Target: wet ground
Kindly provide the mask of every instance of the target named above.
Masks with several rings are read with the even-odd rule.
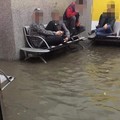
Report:
[[[20,62],[9,62],[1,61],[0,64],[1,69],[12,75],[16,77],[15,81],[6,88],[3,93],[5,110],[7,120],[120,120],[120,47],[114,47],[96,46],[98,47],[93,47],[89,49],[77,51],[77,52],[67,54],[59,56],[57,58],[49,60],[48,64],[44,64],[38,61]]]

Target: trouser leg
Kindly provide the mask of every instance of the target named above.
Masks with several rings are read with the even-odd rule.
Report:
[[[80,27],[76,27],[76,33],[77,31],[76,35],[77,34],[81,33],[85,31],[85,26],[78,26]]]
[[[112,33],[113,31],[110,25],[108,25],[108,30],[107,28],[106,33]]]
[[[76,17],[75,16],[71,17],[68,21],[69,21],[69,29],[71,34],[73,34],[75,31]]]
[[[75,18],[76,16],[76,23],[80,22],[79,21],[79,14],[80,13],[76,14]]]
[[[46,38],[46,42],[47,42],[49,46],[55,45],[55,46],[60,44],[64,42],[63,37],[59,36],[49,36],[47,37]],[[42,47],[45,47],[45,43],[44,44],[43,42]]]
[[[106,36],[110,34],[111,32],[112,34],[112,30],[110,26],[109,25],[107,29],[102,28],[104,27],[96,29],[96,35],[101,36]]]

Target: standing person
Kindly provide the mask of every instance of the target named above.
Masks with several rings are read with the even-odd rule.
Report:
[[[58,45],[62,43],[64,43],[64,39],[62,38],[63,32],[61,31],[54,31],[46,30],[43,24],[42,25],[43,12],[40,8],[36,8],[33,13],[33,22],[30,26],[29,33],[31,36],[40,36],[45,39],[45,40],[48,44],[48,45],[52,46],[53,45]],[[44,48],[45,44],[44,43],[40,43],[42,42],[38,40],[40,39],[37,40],[33,39],[35,40],[31,40],[31,41],[35,48],[40,48],[38,47],[43,46]]]
[[[63,32],[63,36],[61,36],[65,39],[63,40],[67,42],[70,38],[70,33],[66,26],[62,21],[61,19],[60,21],[60,15],[59,10],[53,10],[51,14],[52,19],[53,20],[49,22],[46,28],[46,30],[57,31],[62,31]]]
[[[70,31],[71,35],[79,34],[81,32],[85,31],[85,27],[80,25],[79,15],[80,17],[79,13],[80,7],[81,4],[83,7],[83,0],[76,0],[76,1],[71,3],[67,8],[64,13],[63,18],[64,21],[67,27]]]

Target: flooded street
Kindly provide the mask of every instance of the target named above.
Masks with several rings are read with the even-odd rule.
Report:
[[[29,62],[7,62],[1,61],[0,66],[5,72],[16,77],[15,81],[14,81],[3,91],[3,95],[4,99],[3,100],[5,108],[5,112],[7,120],[120,120],[120,60],[120,47],[113,47],[97,46],[86,50],[81,50],[76,52],[63,55],[54,59],[49,60],[47,65],[39,61]]]

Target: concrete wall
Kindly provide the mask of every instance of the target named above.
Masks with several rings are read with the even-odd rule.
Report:
[[[3,15],[3,17],[0,16],[1,17],[0,21],[0,25],[3,25],[1,29],[0,27],[0,58],[7,59],[18,59],[19,57],[19,51],[21,47],[24,47],[24,42],[23,29],[22,31],[23,26],[28,25],[32,22],[31,15],[33,11],[36,7],[40,7],[44,12],[44,23],[48,23],[51,19],[50,14],[53,8],[57,8],[60,9],[62,15],[65,9],[73,0],[59,0],[61,1],[55,0],[1,0],[3,5],[0,4],[0,11],[3,9],[5,9]],[[87,8],[84,12],[84,14],[85,15],[81,16],[81,20],[84,25],[89,26],[91,22],[90,21],[90,9],[91,5],[90,5],[92,0],[87,0],[88,2]],[[6,46],[5,48],[3,45],[4,43]],[[91,28],[87,27],[87,30]],[[84,20],[88,19],[87,20],[87,21]],[[3,33],[4,30],[4,35]],[[2,23],[1,21],[2,19]],[[6,6],[8,7],[5,7]],[[9,36],[11,37],[8,37]]]
[[[87,6],[85,10],[83,12],[83,16],[82,21],[85,21],[83,23],[86,27],[86,34],[84,35],[88,35],[87,34],[91,29],[92,13],[91,12],[92,8],[92,4],[93,0],[87,0]]]
[[[24,47],[24,40],[22,27],[26,25],[27,25],[31,24],[32,20],[31,17],[33,10],[37,7],[41,8],[44,12],[44,23],[48,23],[51,19],[50,14],[51,14],[51,10],[55,7],[56,7],[56,6],[62,10],[63,9],[64,11],[64,7],[65,7],[72,1],[70,0],[61,0],[60,4],[58,6],[58,0],[11,0],[12,12],[13,17],[14,33],[16,48],[16,57],[19,58],[19,49],[22,47]]]
[[[0,58],[5,59],[7,59],[14,58],[15,54],[15,45],[14,41],[13,26],[13,22],[11,10],[11,1],[9,0],[0,0],[0,14],[1,12],[0,17]]]

